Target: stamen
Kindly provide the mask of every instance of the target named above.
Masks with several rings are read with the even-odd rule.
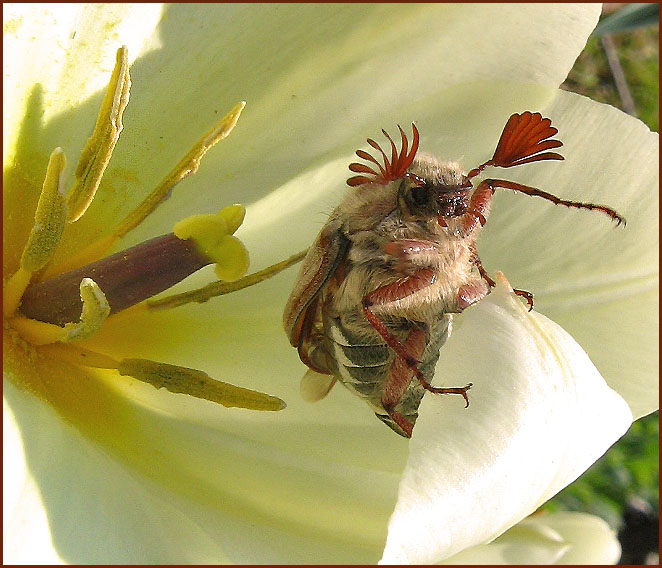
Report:
[[[54,343],[46,345],[40,346],[39,351],[42,354],[77,365],[94,368],[111,369],[117,369],[120,363],[114,359],[107,355],[86,349],[76,344],[66,343]]]
[[[175,394],[183,394],[210,401],[228,407],[236,407],[261,411],[278,411],[286,408],[286,403],[277,397],[216,380],[199,370],[142,359],[124,359],[119,362],[105,355],[71,344],[58,343],[40,347],[40,352],[73,364],[96,368],[114,369],[124,376],[129,376],[158,388],[163,388]]]
[[[236,105],[222,120],[197,142],[189,152],[177,165],[172,171],[135,210],[128,215],[113,232],[117,239],[124,237],[128,232],[137,226],[166,198],[177,184],[188,176],[196,172],[203,157],[216,143],[227,137],[234,128],[246,103],[242,101]]]
[[[59,243],[66,221],[66,204],[62,189],[62,173],[66,164],[66,159],[64,153],[60,148],[56,148],[50,157],[42,190],[35,214],[35,222],[21,257],[19,270],[8,281],[3,292],[3,313],[7,318],[15,313],[21,301],[22,295],[29,283],[33,272],[39,270],[50,261]]]
[[[14,317],[9,320],[9,324],[25,340],[34,345],[43,345],[60,342],[65,343],[71,341],[83,340],[92,337],[99,329],[110,313],[110,308],[104,294],[94,281],[89,278],[83,278],[79,286],[79,294],[82,305],[79,322],[73,323],[68,323],[63,327],[50,323],[24,317]]]
[[[46,175],[35,215],[35,222],[22,255],[20,264],[23,269],[34,272],[44,267],[51,259],[59,243],[65,225],[66,209],[62,187],[62,173],[66,165],[66,157],[61,148],[56,148],[50,157]]]
[[[103,101],[98,116],[94,131],[83,150],[74,175],[76,182],[69,194],[68,203],[68,221],[73,222],[79,219],[90,205],[98,188],[121,132],[123,128],[122,115],[128,103],[131,82],[128,67],[128,51],[126,45],[117,50],[116,63]]]
[[[215,402],[224,406],[266,411],[276,411],[284,409],[286,405],[284,401],[276,397],[215,380],[202,371],[141,359],[124,359],[119,363],[118,370],[121,375],[130,376],[152,385],[157,389],[163,388],[173,393],[180,393]]]
[[[19,268],[20,269],[8,279],[3,289],[3,317],[8,318],[15,314],[21,302],[22,297],[31,280],[32,272]]]
[[[196,172],[202,158],[216,143],[228,136],[235,126],[246,103],[242,101],[236,105],[221,121],[204,136],[198,142],[179,163],[161,182],[119,225],[111,234],[91,244],[57,266],[48,267],[40,276],[43,281],[86,264],[92,263],[105,255],[119,239],[123,238],[128,232],[140,224],[154,209],[168,197],[175,186],[186,177]]]
[[[194,302],[199,303],[204,303],[212,298],[234,292],[256,284],[270,278],[285,269],[301,261],[306,256],[308,248],[280,262],[270,266],[262,270],[246,276],[235,281],[229,282],[217,281],[197,289],[155,300],[150,300],[145,303],[149,309],[168,309],[173,308]]]
[[[95,282],[90,278],[83,278],[79,287],[81,300],[83,305],[79,322],[66,324],[63,328],[67,335],[65,341],[71,341],[88,339],[96,333],[110,313],[110,307],[106,298],[103,292]]]
[[[57,325],[20,316],[9,318],[8,323],[11,328],[16,331],[21,338],[32,345],[41,346],[59,343],[66,337],[63,328]]]

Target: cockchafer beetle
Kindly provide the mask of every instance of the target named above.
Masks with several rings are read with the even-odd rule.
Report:
[[[476,239],[488,215],[491,198],[497,188],[506,188],[570,207],[603,211],[620,225],[626,220],[609,206],[565,200],[536,188],[506,180],[485,178],[475,188],[471,180],[488,167],[507,168],[542,160],[564,160],[560,154],[548,151],[563,145],[552,137],[559,132],[540,113],[525,112],[509,117],[492,158],[465,174],[458,163],[440,161],[433,156],[418,154],[419,134],[414,124],[411,146],[400,126],[402,145],[399,152],[386,131],[382,131],[391,145],[390,159],[372,138],[366,142],[382,156],[383,163],[362,149],[355,153],[368,164],[352,163],[348,168],[356,174],[346,182],[352,188],[325,224],[306,257],[284,312],[284,328],[302,360],[309,368],[302,382],[302,395],[309,400],[323,399],[337,380],[366,401],[381,420],[399,434],[410,438],[424,392],[462,395],[468,407],[470,383],[462,387],[435,387],[431,384],[440,349],[451,333],[453,316],[483,298],[495,284],[483,268],[476,249]],[[534,297],[524,290],[514,290],[528,301],[531,310]]]

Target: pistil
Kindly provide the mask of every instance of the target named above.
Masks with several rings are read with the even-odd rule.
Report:
[[[92,134],[83,151],[74,175],[75,182],[69,193],[64,190],[63,172],[66,161],[63,151],[58,148],[51,155],[33,226],[18,268],[3,284],[3,323],[8,336],[37,353],[79,366],[112,370],[174,393],[181,393],[227,406],[278,412],[286,406],[279,398],[215,380],[203,371],[146,359],[116,359],[80,346],[96,334],[109,316],[125,310],[125,316],[148,306],[146,300],[166,290],[208,264],[214,264],[219,285],[192,291],[185,297],[160,298],[160,308],[177,306],[192,301],[203,301],[231,290],[221,286],[234,283],[237,289],[260,282],[302,259],[300,254],[244,278],[249,264],[248,251],[234,234],[244,220],[245,208],[238,204],[227,206],[216,214],[194,215],[178,222],[171,233],[157,237],[110,256],[104,256],[118,241],[139,224],[168,196],[179,182],[196,171],[204,154],[232,131],[245,105],[241,101],[217,124],[203,136],[156,188],[116,227],[102,239],[92,243],[57,264],[52,262],[66,224],[74,222],[84,214],[94,197],[122,130],[122,114],[128,102],[130,85],[127,48],[118,49],[116,64]]]
[[[30,285],[25,291],[20,308],[21,314],[29,318],[61,326],[79,319],[82,308],[79,287],[83,278],[91,278],[105,294],[112,315],[168,289],[202,267],[211,264],[213,260],[201,253],[193,240],[181,240],[171,233],[144,242],[131,248],[47,280]]]

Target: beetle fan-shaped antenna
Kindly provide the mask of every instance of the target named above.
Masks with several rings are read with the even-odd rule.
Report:
[[[419,133],[415,126],[412,122],[413,136],[411,148],[408,154],[408,140],[402,128],[398,125],[402,141],[402,146],[399,154],[394,142],[385,130],[381,130],[390,143],[391,147],[391,156],[390,160],[378,144],[372,139],[367,139],[368,144],[380,153],[384,162],[383,167],[377,159],[367,152],[360,150],[356,151],[357,156],[374,164],[374,166],[354,162],[348,166],[351,171],[363,175],[353,176],[347,180],[347,184],[353,187],[368,183],[386,184],[391,181],[402,178],[413,161],[419,145]]]
[[[474,177],[483,171],[487,166],[493,166],[506,168],[533,162],[547,160],[564,160],[563,156],[557,153],[545,151],[563,146],[560,140],[549,139],[558,133],[557,129],[551,126],[551,119],[542,117],[541,113],[533,113],[527,111],[520,114],[513,114],[507,122],[502,133],[493,157],[467,174],[468,179]]]

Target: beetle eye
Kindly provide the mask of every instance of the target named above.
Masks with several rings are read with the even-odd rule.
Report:
[[[427,186],[415,186],[410,190],[409,194],[411,202],[416,206],[421,207],[425,206],[428,201],[429,191]]]

